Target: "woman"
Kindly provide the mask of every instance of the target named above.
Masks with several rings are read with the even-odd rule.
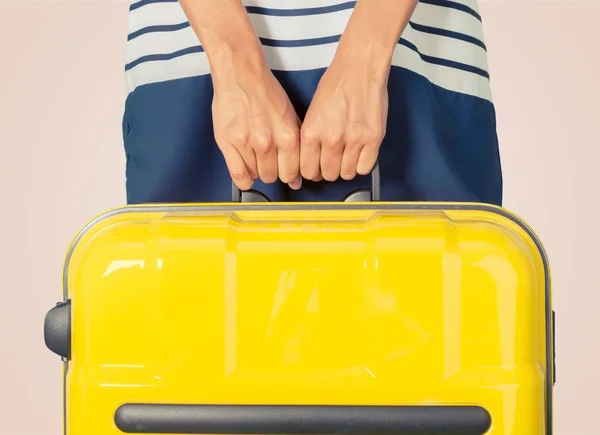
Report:
[[[257,189],[275,201],[300,200],[341,200],[351,191],[368,186],[368,175],[379,158],[382,200],[405,201],[470,201],[502,204],[502,177],[485,47],[476,0],[332,0],[136,0],[131,4],[126,73],[128,94],[123,124],[127,164],[128,203],[230,201],[232,179],[241,190]]]

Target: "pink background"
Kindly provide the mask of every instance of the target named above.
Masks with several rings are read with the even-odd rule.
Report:
[[[120,129],[125,85],[123,71],[127,10],[127,0],[101,1],[49,1],[0,0],[0,277],[2,300],[0,307],[0,435],[59,435],[61,428],[61,380],[59,360],[43,346],[42,323],[46,311],[60,298],[62,259],[71,238],[84,222],[102,210],[124,203],[124,160]],[[555,409],[556,435],[600,435],[600,167],[600,0],[482,0],[481,5],[490,60],[506,185],[505,206],[521,215],[537,230],[548,250],[553,268],[554,300],[559,323],[557,332],[558,374]]]

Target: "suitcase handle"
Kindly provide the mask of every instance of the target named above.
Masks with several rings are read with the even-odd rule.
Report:
[[[379,162],[377,161],[371,172],[371,189],[360,189],[350,193],[344,200],[344,202],[361,202],[380,201],[380,175]],[[232,181],[232,202],[270,202],[270,199],[262,193],[253,189],[246,191],[241,191]]]
[[[489,431],[492,421],[491,416],[487,410],[479,406],[376,406],[253,405],[125,404],[116,410],[114,418],[117,428],[125,433],[136,434],[227,434],[250,435],[260,434],[269,435],[326,435],[333,434],[356,435],[403,435],[407,434],[418,435],[444,434],[449,435],[484,435]]]

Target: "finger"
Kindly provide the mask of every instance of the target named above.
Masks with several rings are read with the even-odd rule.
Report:
[[[340,175],[342,161],[342,157],[344,152],[344,144],[342,138],[333,138],[330,142],[323,144],[321,154],[320,167],[321,165],[321,173],[324,179],[330,182],[336,181]]]
[[[216,141],[219,143],[223,143],[227,146],[231,146],[237,151],[244,161],[247,170],[252,180],[256,180],[258,177],[258,173],[256,161],[256,156],[253,149],[248,145],[249,137],[248,129],[238,124],[237,128],[232,128],[228,130],[226,139]]]
[[[277,145],[278,166],[279,178],[282,182],[288,184],[293,188],[298,185],[300,178],[300,155],[299,134],[293,130],[282,132],[276,137]]]
[[[267,184],[274,183],[278,177],[278,162],[277,151],[270,136],[265,134],[261,134],[254,137],[252,143],[252,147],[255,152],[257,160],[257,167],[259,176],[262,181]]]
[[[248,172],[252,180],[257,180],[259,177],[257,163],[257,159],[254,150],[247,146],[245,146],[238,149],[236,148],[244,161]]]
[[[234,183],[240,190],[245,191],[251,189],[253,184],[253,181],[248,171],[244,161],[239,152],[232,146],[226,146],[222,148],[222,153],[224,157],[231,177]]]
[[[353,145],[345,147],[342,158],[340,176],[345,180],[351,180],[355,178],[357,174],[357,168],[360,155],[364,145],[358,145]]]
[[[308,180],[316,180],[321,175],[320,168],[320,163],[321,145],[317,136],[312,133],[305,133],[303,132],[301,136],[300,151],[300,163],[301,175]]]
[[[377,160],[379,148],[374,146],[365,146],[361,151],[357,166],[357,173],[361,175],[368,175],[372,170]]]
[[[289,187],[293,189],[294,190],[298,190],[301,188],[302,184],[302,178],[301,176],[297,176],[296,179],[289,183],[288,182]]]

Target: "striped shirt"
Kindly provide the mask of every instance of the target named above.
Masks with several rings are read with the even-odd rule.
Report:
[[[481,18],[476,0],[421,0],[394,51],[392,65],[409,70],[425,78],[433,84],[445,89],[491,101],[491,97],[486,48],[484,41]],[[262,44],[270,69],[277,71],[304,71],[326,68],[333,59],[339,41],[357,1],[335,0],[244,0],[245,6]],[[208,59],[177,0],[134,0],[130,7],[126,70],[126,82],[128,95],[141,85],[210,74]]]

